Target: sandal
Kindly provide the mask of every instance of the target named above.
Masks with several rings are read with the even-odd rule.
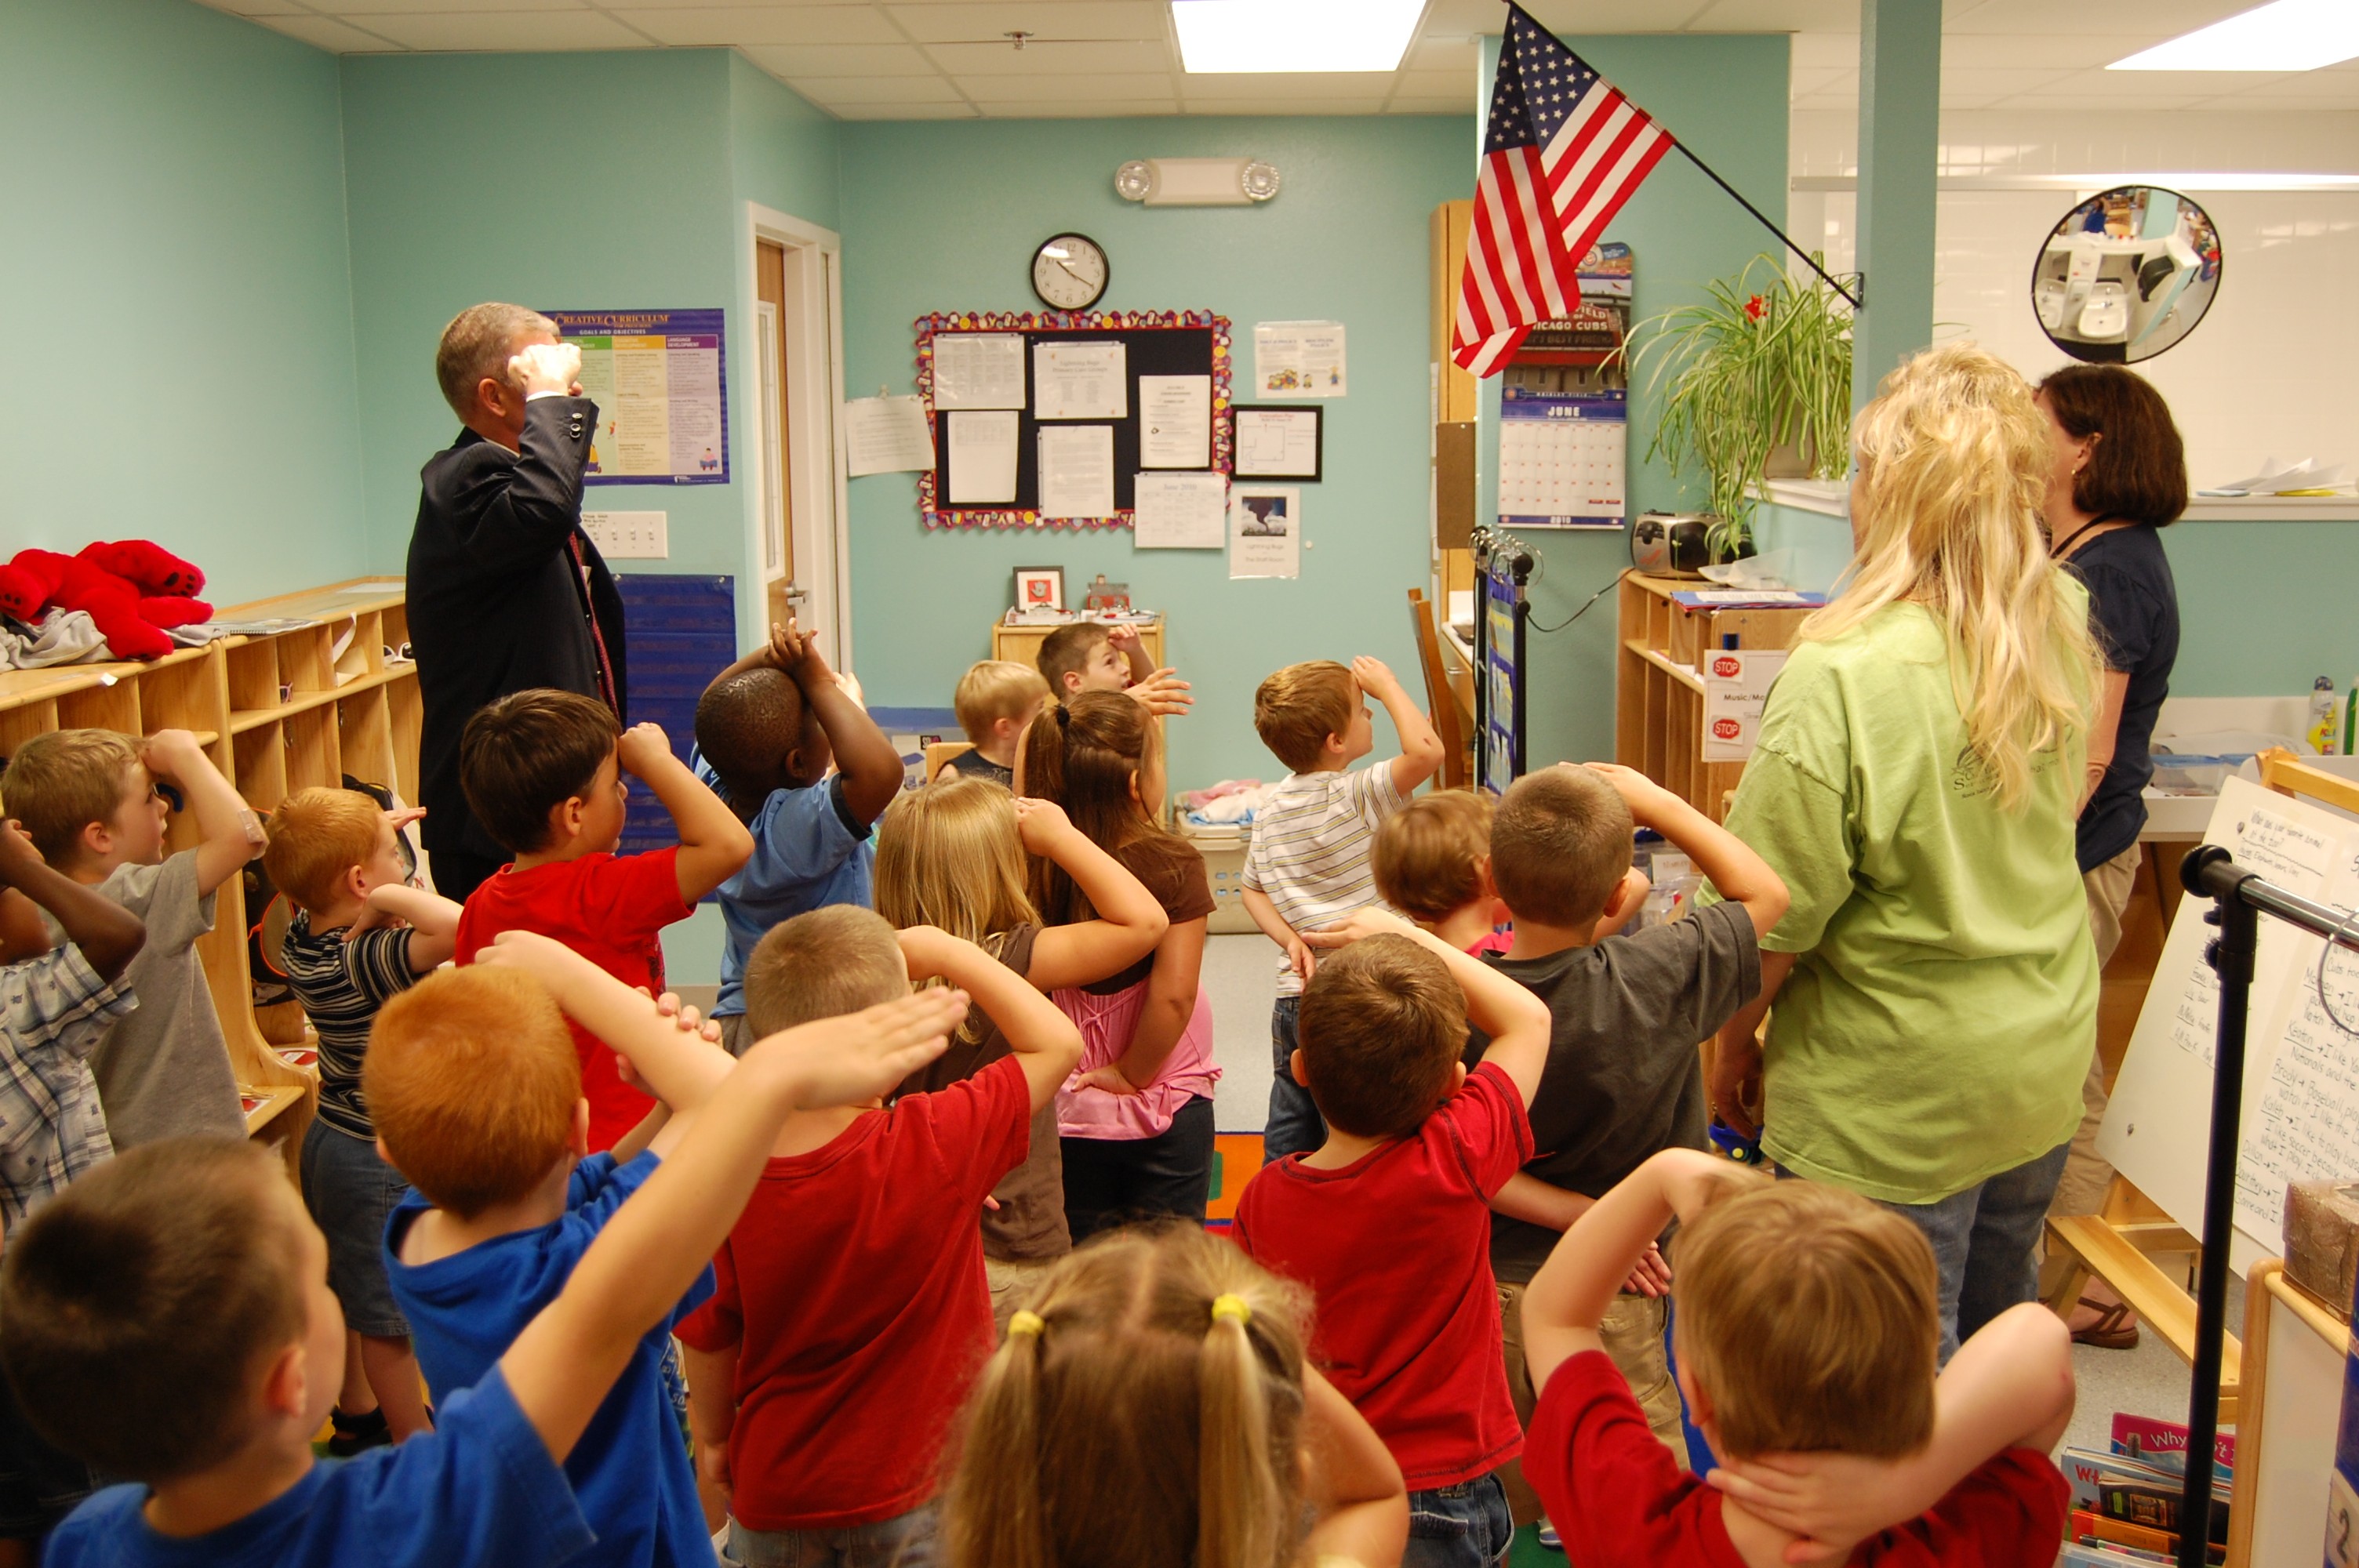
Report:
[[[2129,1349],[2138,1345],[2140,1334],[2134,1309],[2124,1302],[2104,1303],[2083,1296],[2076,1304],[2098,1312],[2099,1315],[2093,1323],[2072,1332],[2071,1338],[2075,1343],[2103,1349]]]

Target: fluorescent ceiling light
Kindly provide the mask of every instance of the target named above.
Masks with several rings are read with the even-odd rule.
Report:
[[[2277,0],[2112,63],[2111,70],[2240,71],[2291,72],[2311,70],[2359,56],[2359,6],[2351,0]]]
[[[1185,70],[1190,73],[1343,72],[1389,72],[1398,68],[1425,6],[1425,0],[1170,0]]]

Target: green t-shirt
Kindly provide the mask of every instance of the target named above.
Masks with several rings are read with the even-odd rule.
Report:
[[[1940,623],[1921,606],[1900,602],[1838,638],[1799,645],[1775,684],[1726,826],[1779,872],[1792,905],[1760,946],[1801,956],[1776,1000],[1766,1046],[1764,1150],[1787,1169],[1891,1203],[1930,1204],[2047,1153],[2071,1135],[2082,1114],[2081,1087],[2093,1048],[2099,980],[2073,838],[2086,738],[2036,759],[2032,794],[2021,812],[2004,812],[1965,744]]]

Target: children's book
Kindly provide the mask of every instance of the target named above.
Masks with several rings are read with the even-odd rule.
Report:
[[[2159,1469],[2182,1476],[2190,1429],[2182,1424],[2117,1411],[2111,1420],[2111,1446],[2114,1454],[2139,1460]],[[2214,1454],[2214,1479],[2226,1482],[2233,1472],[2236,1440],[2234,1433],[2222,1433],[2216,1436]]]
[[[2059,1462],[2071,1492],[2071,1509],[2169,1533],[2177,1532],[2183,1477],[2146,1460],[2068,1447]],[[2225,1542],[2230,1491],[2224,1483],[2215,1482],[2208,1533],[2213,1542]]]

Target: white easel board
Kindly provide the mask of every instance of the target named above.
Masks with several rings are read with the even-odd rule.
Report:
[[[2280,1253],[2285,1186],[2293,1180],[2359,1177],[2359,1036],[2335,1028],[2320,1007],[2313,980],[2322,941],[2264,914],[2249,1014],[2232,1270],[2242,1275],[2255,1260]],[[2201,1234],[2218,1017],[2218,980],[2201,955],[2215,929],[2204,922],[2211,902],[2190,894],[2180,903],[2129,1046],[2098,1140],[2098,1152],[2190,1234]],[[2359,900],[2359,819],[2231,777],[2202,839],[2229,849],[2239,864],[2288,889],[2340,908]],[[2359,963],[2336,963],[2327,970],[2337,1014],[2359,1023]]]

